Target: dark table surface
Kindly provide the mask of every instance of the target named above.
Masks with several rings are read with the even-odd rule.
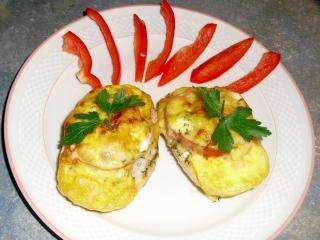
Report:
[[[303,205],[287,228],[276,239],[320,239],[320,187],[319,178],[320,166],[319,162],[320,150],[320,17],[320,0],[292,0],[256,1],[244,0],[240,1],[204,0],[171,0],[172,5],[180,6],[196,10],[221,18],[245,31],[260,41],[268,48],[280,52],[282,56],[282,61],[296,81],[304,96],[309,107],[313,122],[316,136],[316,160],[313,179]],[[108,8],[132,4],[153,3],[157,4],[160,0],[121,0],[107,1],[53,0],[49,1],[33,0],[16,1],[12,0],[0,0],[0,106],[3,112],[6,98],[11,84],[17,72],[29,54],[52,33],[66,24],[80,17],[82,10],[89,6],[99,9]],[[10,177],[4,147],[2,143],[0,159],[0,240],[23,239],[55,239],[47,228],[38,221],[36,216],[32,214],[18,193]]]

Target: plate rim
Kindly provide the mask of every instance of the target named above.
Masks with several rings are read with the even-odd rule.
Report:
[[[82,17],[78,18],[60,28],[51,34],[34,49],[21,66],[13,81],[6,99],[3,125],[4,133],[5,150],[10,169],[14,179],[12,179],[18,186],[18,190],[22,195],[27,204],[31,207],[27,209],[32,210],[37,215],[39,222],[44,224],[55,234],[64,239],[72,239],[61,231],[53,224],[45,216],[38,208],[25,189],[15,169],[14,163],[9,144],[8,118],[11,100],[18,82],[22,76],[29,63],[37,53],[41,50],[44,45],[52,39],[58,36],[62,30],[84,19],[86,16]],[[310,167],[307,180],[302,193],[294,207],[284,221],[267,239],[273,239],[279,235],[289,224],[293,219],[302,205],[310,186],[312,179],[314,168],[316,155],[315,152],[315,135],[314,128],[309,108],[303,95],[292,75],[280,61],[279,67],[285,72],[292,84],[302,103],[309,123],[312,146],[311,145],[312,154]],[[218,17],[193,9],[171,5],[173,9],[178,9],[191,12],[211,18],[217,19],[225,24],[230,26],[247,35],[251,35],[240,28]],[[121,6],[109,8],[104,8],[98,12],[105,12],[135,7],[159,7],[159,4],[129,4]],[[267,50],[267,49],[260,41],[255,38],[255,42],[262,47]]]

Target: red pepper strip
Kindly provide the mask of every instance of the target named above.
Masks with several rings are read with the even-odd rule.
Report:
[[[254,38],[251,37],[235,44],[222,51],[216,55],[212,57],[193,70],[191,76],[191,82],[196,83],[204,83],[215,79],[227,71],[243,57],[253,43]]]
[[[92,59],[88,50],[86,46],[80,38],[76,35],[70,31],[67,32],[67,33],[63,35],[63,50],[66,52],[70,53],[79,57],[78,66],[79,64],[80,69],[76,75],[80,82],[85,83],[91,85],[93,89],[102,87],[100,80],[95,76],[96,75],[91,74],[92,63]]]
[[[216,24],[206,24],[200,31],[195,41],[191,44],[182,48],[172,56],[170,60],[165,64],[163,74],[157,86],[162,86],[167,83],[171,81],[177,77],[181,74],[194,63],[199,56],[200,56],[207,46],[212,38],[216,28]]]
[[[257,66],[253,70],[243,77],[238,80],[227,86],[226,87],[228,90],[242,94],[258,84],[259,83],[272,72],[275,67],[277,66],[280,61],[281,54],[274,52],[269,51],[271,52],[268,52],[264,53]]]
[[[158,56],[157,58],[148,63],[146,74],[145,81],[146,82],[162,73],[165,63],[170,55],[173,43],[174,38],[175,26],[175,16],[173,11],[171,7],[167,1],[163,0],[162,4],[161,5],[161,13],[164,18],[166,25],[166,37],[163,50],[162,51]]]
[[[121,73],[121,64],[118,50],[111,32],[107,24],[103,18],[96,10],[89,8],[87,8],[85,12],[92,20],[94,20],[99,27],[102,33],[111,56],[113,66],[112,83],[113,84],[118,84],[120,83]]]
[[[135,77],[135,81],[138,82],[142,82],[143,75],[144,73],[147,54],[148,42],[146,26],[144,22],[135,14],[134,15],[134,26],[135,30],[134,35],[134,51],[136,68]]]

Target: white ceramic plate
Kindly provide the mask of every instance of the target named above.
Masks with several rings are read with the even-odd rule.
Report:
[[[308,188],[313,170],[313,132],[308,111],[301,94],[287,71],[281,64],[258,86],[243,95],[258,118],[274,133],[263,141],[271,160],[271,171],[268,178],[256,189],[232,198],[213,203],[200,193],[183,174],[168,151],[162,138],[160,142],[160,157],[154,173],[149,181],[129,207],[112,213],[102,214],[87,211],[73,205],[62,197],[56,189],[55,176],[58,152],[57,144],[59,140],[61,125],[67,115],[81,98],[90,90],[89,86],[80,84],[75,77],[77,70],[77,58],[62,51],[62,36],[66,31],[71,30],[80,36],[89,48],[93,58],[93,72],[102,80],[103,84],[110,84],[112,67],[110,58],[100,32],[94,22],[85,17],[78,20],[55,33],[39,47],[26,62],[16,78],[7,103],[5,118],[5,140],[7,153],[12,171],[22,193],[32,208],[49,227],[63,238],[76,239],[159,239],[164,237],[169,239],[262,239],[275,236],[286,226],[301,204]],[[136,85],[151,95],[155,103],[168,93],[181,86],[190,86],[189,78],[191,70],[209,57],[230,45],[248,37],[247,34],[219,19],[182,8],[174,8],[176,19],[176,28],[173,53],[181,47],[192,42],[201,27],[210,21],[218,25],[215,35],[209,46],[198,60],[176,80],[160,88],[156,86],[158,79],[142,84],[134,84],[133,29],[133,12],[146,21],[149,39],[148,59],[154,59],[161,50],[165,36],[165,25],[159,11],[159,6],[141,5],[107,10],[102,12],[113,33],[120,52],[123,67],[122,82]],[[265,49],[262,45],[255,41],[251,48],[236,66],[216,80],[204,86],[225,85],[245,74],[255,66]]]

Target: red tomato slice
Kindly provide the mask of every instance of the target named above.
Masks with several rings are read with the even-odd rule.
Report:
[[[200,30],[198,35],[195,41],[191,44],[182,48],[176,53],[171,58],[164,66],[163,74],[157,86],[162,86],[167,83],[171,81],[177,77],[181,74],[194,63],[199,56],[200,56],[207,46],[212,38],[216,28],[216,24],[211,23],[206,25]]]
[[[246,39],[235,44],[222,51],[216,55],[212,57],[193,70],[191,76],[191,82],[196,83],[204,83],[215,79],[227,71],[243,57],[253,43],[254,38],[250,38]]]
[[[76,75],[80,82],[85,83],[91,85],[93,89],[98,88],[102,86],[100,81],[95,75],[91,74],[92,63],[92,59],[90,54],[86,46],[82,40],[76,35],[70,31],[63,35],[63,50],[74,55],[78,56],[79,58],[78,64],[80,68],[79,72]]]
[[[273,52],[269,51],[271,52],[268,52],[264,53],[257,66],[253,70],[243,77],[229,85],[225,87],[227,89],[231,91],[236,92],[241,94],[247,91],[258,84],[259,83],[272,72],[275,67],[277,66],[280,61],[281,56],[279,53]]]
[[[134,26],[135,30],[134,35],[134,51],[136,68],[135,77],[135,81],[138,82],[142,82],[143,75],[144,73],[147,54],[148,42],[146,26],[144,22],[135,14],[134,15]]]
[[[166,37],[163,50],[162,51],[158,56],[157,58],[149,62],[147,68],[146,74],[145,81],[146,82],[155,77],[161,74],[163,70],[163,68],[167,60],[170,55],[173,43],[174,38],[175,26],[175,16],[173,11],[171,7],[167,1],[163,0],[162,4],[161,5],[161,13],[164,18],[166,25]]]
[[[199,145],[196,143],[190,140],[185,137],[180,133],[175,133],[174,131],[174,136],[175,140],[180,142],[182,145],[186,146],[189,150],[197,152],[197,153],[202,155],[206,158],[211,157],[217,157],[223,155],[224,153],[218,149],[217,149],[212,145],[208,145],[204,147]]]
[[[96,22],[96,23],[99,27],[102,33],[111,56],[113,66],[112,83],[113,84],[118,84],[120,83],[121,73],[121,64],[118,50],[111,32],[107,24],[103,18],[96,10],[89,8],[87,8],[85,12],[92,20]]]

